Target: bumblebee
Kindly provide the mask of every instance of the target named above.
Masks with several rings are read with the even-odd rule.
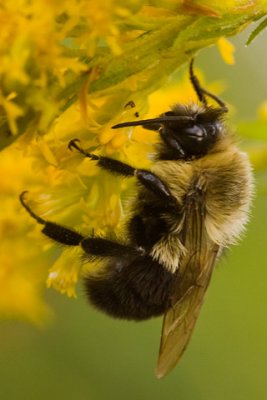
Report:
[[[116,125],[113,129],[140,125],[145,128],[158,132],[159,142],[155,148],[154,162],[150,170],[136,168],[120,161],[88,152],[81,147],[79,140],[75,139],[69,143],[69,149],[74,150],[96,162],[98,166],[112,174],[137,180],[137,193],[127,214],[127,220],[125,224],[125,238],[122,242],[100,237],[85,237],[74,230],[43,219],[34,213],[25,200],[25,191],[20,196],[21,203],[28,212],[39,224],[43,225],[42,233],[57,242],[69,246],[81,246],[88,261],[101,260],[98,272],[88,273],[83,280],[89,302],[111,317],[140,321],[164,315],[159,355],[156,373],[158,377],[164,376],[176,365],[183,353],[191,337],[216,262],[224,249],[237,241],[246,224],[253,194],[253,177],[247,155],[237,148],[234,137],[225,123],[225,116],[228,111],[227,107],[222,100],[202,87],[193,70],[193,60],[189,68],[190,79],[198,98],[199,102],[188,105],[175,104],[170,110],[156,118],[127,122]],[[212,99],[216,106],[208,105],[208,99]]]

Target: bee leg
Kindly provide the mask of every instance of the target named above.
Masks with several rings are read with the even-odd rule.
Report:
[[[129,256],[139,256],[144,254],[145,250],[140,247],[135,247],[124,244],[114,241],[103,238],[96,237],[92,238],[93,237],[89,237],[83,239],[80,244],[82,248],[85,252],[88,257],[93,256],[93,258],[97,257],[101,258],[102,257],[125,257],[125,255]]]
[[[86,238],[74,230],[43,219],[33,212],[25,201],[26,190],[20,196],[21,203],[27,211],[39,224],[44,225],[42,232],[45,235],[55,241],[62,244],[72,246],[78,246],[80,245],[88,256],[102,257],[123,256],[127,254],[130,256],[142,255],[144,252],[143,248],[130,246],[118,243],[118,242],[96,237],[90,237]]]
[[[132,167],[118,160],[112,159],[108,157],[100,156],[90,153],[86,151],[78,145],[79,141],[78,139],[74,139],[69,142],[68,148],[72,150],[73,148],[75,149],[86,157],[96,161],[98,166],[110,172],[115,174],[120,175],[127,177],[129,176],[133,176],[134,174],[135,169]]]
[[[144,186],[150,191],[154,193],[165,201],[171,202],[175,201],[168,188],[156,175],[151,172],[147,170],[141,169],[136,169],[133,167],[118,160],[112,159],[108,157],[100,156],[90,153],[81,148],[78,144],[79,140],[75,139],[69,142],[69,147],[70,149],[74,148],[86,157],[96,160],[98,165],[102,168],[114,174],[125,176],[125,177],[136,176],[140,183]]]
[[[168,187],[167,186],[158,176],[151,172],[147,170],[141,169],[135,169],[135,170],[134,174],[142,185],[147,189],[152,192],[157,196],[168,203],[176,203],[175,199],[172,195]]]
[[[84,238],[81,234],[73,230],[52,222],[43,219],[34,213],[25,201],[25,197],[26,191],[23,191],[20,196],[20,201],[23,207],[25,208],[32,218],[34,218],[39,224],[44,225],[42,232],[44,234],[48,237],[59,243],[66,245],[73,246],[78,246]]]

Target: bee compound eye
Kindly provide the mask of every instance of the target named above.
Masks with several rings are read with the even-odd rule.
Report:
[[[213,122],[213,123],[206,124],[205,123],[204,128],[206,132],[208,137],[214,137],[221,133],[222,129],[222,125],[221,124],[217,122]]]
[[[209,124],[204,127],[206,128],[204,128],[208,136],[213,136],[215,135],[217,131],[217,127],[216,124]]]

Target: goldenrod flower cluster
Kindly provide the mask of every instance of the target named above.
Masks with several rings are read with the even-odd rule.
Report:
[[[149,155],[157,138],[155,133],[138,129],[111,130],[112,125],[124,121],[159,115],[168,105],[194,98],[187,79],[160,90],[175,70],[190,59],[198,49],[217,43],[226,62],[233,63],[233,48],[224,37],[235,34],[267,11],[264,1],[253,2],[229,0],[222,5],[220,1],[183,0],[128,0],[66,0],[0,0],[0,78],[0,149],[4,149],[0,156],[1,173],[0,188],[1,207],[0,212],[0,316],[4,318],[23,318],[36,323],[41,322],[50,312],[41,297],[46,283],[71,297],[76,295],[75,288],[82,271],[95,266],[81,264],[81,249],[65,249],[56,245],[41,235],[40,228],[19,205],[18,196],[24,190],[28,190],[27,201],[40,217],[80,230],[84,234],[113,235],[120,224],[133,182],[120,179],[98,169],[94,162],[68,150],[68,141],[79,137],[83,146],[93,152],[111,156],[135,166],[149,167]]]

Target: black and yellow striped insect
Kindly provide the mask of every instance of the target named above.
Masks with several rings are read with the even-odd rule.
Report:
[[[226,106],[222,100],[202,87],[194,73],[191,61],[189,71],[191,81],[199,100],[199,104],[181,105],[176,103],[170,110],[156,118],[122,123],[112,127],[116,129],[139,125],[158,132],[159,142],[155,149],[154,161],[150,170],[135,168],[120,161],[90,153],[83,149],[77,139],[71,141],[68,147],[97,162],[98,167],[120,176],[136,179],[137,183],[136,195],[126,216],[124,239],[116,241],[98,237],[85,237],[76,231],[45,220],[35,214],[25,201],[25,191],[20,197],[22,205],[35,220],[44,226],[42,233],[59,243],[70,246],[81,246],[88,261],[100,259],[99,269],[84,277],[84,283],[89,301],[100,310],[114,317],[139,321],[164,314],[159,357],[156,372],[158,378],[166,375],[176,364],[185,350],[194,328],[216,262],[224,248],[236,242],[247,222],[253,191],[253,179],[247,155],[240,151],[236,145],[234,137],[225,123]],[[216,106],[208,105],[208,99],[212,99]]]

